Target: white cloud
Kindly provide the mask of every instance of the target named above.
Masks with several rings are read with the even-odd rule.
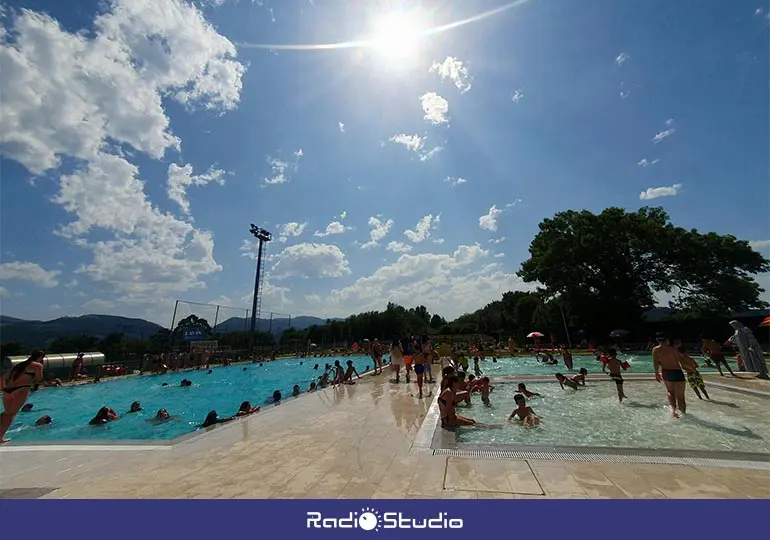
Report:
[[[302,243],[285,248],[278,256],[270,274],[272,278],[281,279],[292,277],[316,278],[327,277],[340,277],[351,273],[347,259],[339,247],[327,244]]]
[[[421,96],[420,99],[423,110],[425,114],[424,119],[435,125],[446,123],[448,123],[448,114],[449,106],[448,101],[436,93],[434,92],[428,92]]]
[[[326,302],[328,309],[341,313],[358,312],[374,309],[383,309],[388,301],[409,305],[425,304],[431,312],[437,312],[450,319],[475,310],[481,305],[499,299],[504,292],[514,290],[534,290],[534,285],[525,283],[514,274],[504,272],[497,263],[484,263],[490,253],[476,245],[458,247],[452,254],[403,254],[393,263],[377,269],[373,274],[357,279],[352,285],[332,291]]]
[[[348,212],[344,211],[339,215],[339,219],[342,220],[343,220],[347,217],[347,213]]]
[[[345,124],[341,122],[338,122],[338,127],[340,131],[340,132],[344,133],[345,131]]]
[[[511,202],[506,204],[505,207],[507,209],[513,208],[522,202],[522,199],[518,198]]]
[[[192,185],[198,186],[202,186],[212,182],[224,184],[224,179],[225,171],[220,169],[210,168],[206,173],[199,175],[193,175],[193,169],[192,165],[188,164],[181,167],[175,164],[171,164],[168,169],[167,192],[170,199],[180,205],[185,214],[190,214],[190,205],[187,196],[187,188]]]
[[[471,89],[471,78],[467,69],[463,62],[449,55],[442,63],[436,62],[429,68],[429,73],[437,73],[443,79],[450,78],[461,93],[465,93]]]
[[[301,235],[304,231],[308,223],[289,222],[283,225],[282,225],[279,233],[278,238],[281,243],[286,243],[289,237],[297,237]]]
[[[620,66],[628,60],[630,59],[630,57],[627,53],[623,52],[621,52],[615,59],[615,63]]]
[[[0,123],[0,153],[21,163],[35,175],[58,167],[63,155],[87,160],[104,150],[108,141],[129,145],[155,159],[160,159],[168,148],[180,148],[180,140],[171,133],[161,100],[169,98],[189,107],[198,106],[214,109],[231,109],[237,107],[244,67],[233,59],[236,53],[236,47],[207,23],[198,8],[180,0],[115,0],[110,10],[97,16],[89,33],[68,33],[50,16],[30,11],[19,11],[7,36],[0,36],[0,62],[3,66],[3,76],[0,80],[0,93],[3,97],[3,117]]]
[[[412,251],[413,247],[405,243],[397,241],[390,241],[385,249],[398,253],[408,253]]]
[[[441,238],[435,238],[437,239],[432,239],[432,242],[439,245],[444,243],[445,241],[445,239]]]
[[[752,248],[758,251],[760,251],[767,248],[770,248],[770,240],[760,240],[758,241],[750,241],[749,244]]]
[[[21,163],[35,175],[58,167],[63,157],[74,158],[75,170],[58,177],[61,186],[54,200],[75,218],[58,233],[93,253],[93,260],[76,270],[111,286],[125,302],[145,301],[156,305],[165,295],[205,286],[199,277],[222,269],[213,259],[213,236],[154,207],[145,195],[137,167],[128,161],[133,149],[154,159],[162,159],[168,149],[179,149],[182,141],[171,133],[163,100],[174,100],[190,109],[201,107],[219,112],[237,107],[245,68],[235,60],[236,47],[207,23],[197,6],[181,0],[116,0],[90,24],[88,32],[69,33],[49,16],[29,11],[19,11],[9,35],[0,36],[0,63],[3,67],[0,90],[4,102],[0,127],[0,154]],[[91,230],[99,228],[100,240],[92,240]]]
[[[62,273],[56,270],[50,271],[44,269],[39,265],[35,263],[15,261],[0,264],[0,280],[5,281],[27,281],[44,288],[55,288],[58,284],[58,277]]]
[[[328,224],[324,232],[316,231],[313,236],[320,237],[324,237],[330,235],[334,235],[341,234],[350,229],[350,227],[346,227],[338,221],[335,221]]]
[[[271,170],[271,176],[264,178],[265,184],[281,184],[290,180],[290,174],[297,171],[298,169],[300,159],[303,155],[303,151],[300,149],[294,152],[293,151],[294,160],[292,161],[281,160],[267,156],[267,162],[270,166]]]
[[[453,186],[455,186],[466,183],[467,181],[466,179],[459,177],[446,177],[444,181],[451,184]]]
[[[493,238],[488,240],[489,243],[495,244],[499,244],[503,242],[508,238],[504,237],[500,237],[498,238]]]
[[[498,209],[496,205],[492,205],[489,210],[487,214],[480,217],[479,220],[479,224],[480,228],[491,231],[497,231],[498,226],[497,221],[500,215],[503,211],[502,209]]]
[[[523,99],[524,95],[521,89],[517,90],[516,89],[512,95],[511,100],[516,103],[517,103],[522,99]]]
[[[658,132],[652,139],[655,144],[657,144],[661,142],[672,135],[677,131],[673,126],[674,121],[672,118],[668,118],[665,123],[668,129]]]
[[[417,154],[421,161],[426,161],[432,158],[436,154],[442,151],[444,147],[436,146],[426,152],[424,145],[427,138],[416,135],[398,134],[391,137],[389,140],[394,143],[402,145],[407,149]]]
[[[641,192],[639,196],[640,200],[650,200],[662,197],[672,196],[676,196],[682,188],[682,184],[673,184],[675,185],[649,188],[645,191]]]
[[[394,223],[392,219],[382,220],[377,217],[370,217],[368,223],[371,229],[370,232],[370,241],[361,245],[361,248],[368,249],[379,245],[379,241],[388,234]]]
[[[431,230],[436,230],[440,222],[440,215],[433,216],[432,214],[429,214],[420,219],[415,228],[415,230],[406,230],[404,233],[409,240],[414,243],[419,243],[431,237]]]

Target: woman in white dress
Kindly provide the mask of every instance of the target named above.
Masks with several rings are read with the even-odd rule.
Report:
[[[404,363],[403,356],[403,351],[401,347],[400,339],[393,339],[390,350],[391,366],[392,371],[394,371],[396,375],[395,380],[396,383],[400,382],[400,370]]]

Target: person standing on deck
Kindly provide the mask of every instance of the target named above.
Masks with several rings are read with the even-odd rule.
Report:
[[[656,381],[664,383],[667,390],[667,397],[670,407],[671,413],[674,418],[679,418],[679,413],[686,414],[686,404],[685,400],[686,378],[683,370],[682,363],[686,363],[686,357],[679,350],[672,346],[670,340],[662,334],[657,334],[656,339],[658,343],[652,350],[653,361]]]

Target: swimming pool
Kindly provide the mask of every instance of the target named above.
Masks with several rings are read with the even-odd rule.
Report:
[[[213,367],[210,375],[205,369],[156,375],[137,376],[114,380],[105,380],[100,383],[44,389],[31,393],[27,403],[34,404],[31,412],[18,414],[8,434],[14,443],[70,441],[85,441],[168,440],[193,432],[211,410],[216,410],[221,417],[234,415],[242,401],[249,400],[253,406],[265,406],[264,402],[276,389],[280,389],[285,400],[290,396],[294,384],[299,384],[302,391],[307,390],[310,382],[322,374],[324,365],[338,359],[343,366],[347,360],[352,360],[359,373],[372,364],[371,358],[359,356],[277,360],[261,364],[243,364],[224,367]],[[89,426],[88,422],[102,405],[111,407],[120,415],[120,419],[102,426]],[[165,408],[175,419],[159,424],[149,422],[160,408]],[[41,415],[51,415],[53,425],[34,427],[35,422]],[[126,414],[132,402],[137,400],[141,402],[143,410],[137,413]],[[193,386],[185,388],[178,386],[183,378],[191,379]],[[319,370],[312,370],[315,363],[320,365]]]
[[[505,357],[499,358],[495,362],[489,357],[479,363],[480,368],[484,375],[491,377],[530,374],[541,374],[548,375],[563,372],[567,370],[560,355],[554,355],[558,361],[558,365],[547,365],[530,356]],[[648,354],[619,355],[620,360],[627,360],[630,366],[626,373],[654,373],[652,356]],[[600,373],[602,366],[593,355],[579,356],[575,355],[573,359],[573,371],[577,372],[580,368],[584,367],[591,373]],[[717,372],[716,368],[705,367],[704,358],[694,357],[699,365],[699,369],[702,373]],[[473,373],[473,359],[472,356],[469,360],[469,372]],[[735,370],[735,364],[731,362],[730,367]]]
[[[458,413],[473,418],[478,422],[503,426],[497,429],[475,428],[459,428],[455,437],[458,445],[506,445],[601,447],[684,450],[727,451],[770,453],[770,417],[767,413],[770,400],[757,396],[728,391],[707,385],[712,401],[700,401],[688,387],[686,396],[689,413],[677,421],[669,416],[664,386],[654,381],[625,381],[625,392],[629,399],[618,404],[615,385],[609,382],[589,382],[586,388],[578,390],[563,390],[555,383],[527,383],[527,389],[543,396],[528,399],[527,403],[542,420],[538,427],[525,428],[515,421],[509,423],[507,419],[514,407],[515,383],[498,384],[491,395],[492,407],[484,407],[476,397],[471,407],[458,409]]]

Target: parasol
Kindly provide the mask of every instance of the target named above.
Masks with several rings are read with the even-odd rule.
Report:
[[[766,317],[759,325],[761,327],[765,327],[770,326],[770,317]]]
[[[540,332],[536,331],[534,331],[527,335],[527,338],[535,338],[535,339],[539,338],[544,337],[544,334]]]
[[[622,338],[629,335],[631,333],[627,330],[623,329],[614,329],[609,335],[614,338]]]

